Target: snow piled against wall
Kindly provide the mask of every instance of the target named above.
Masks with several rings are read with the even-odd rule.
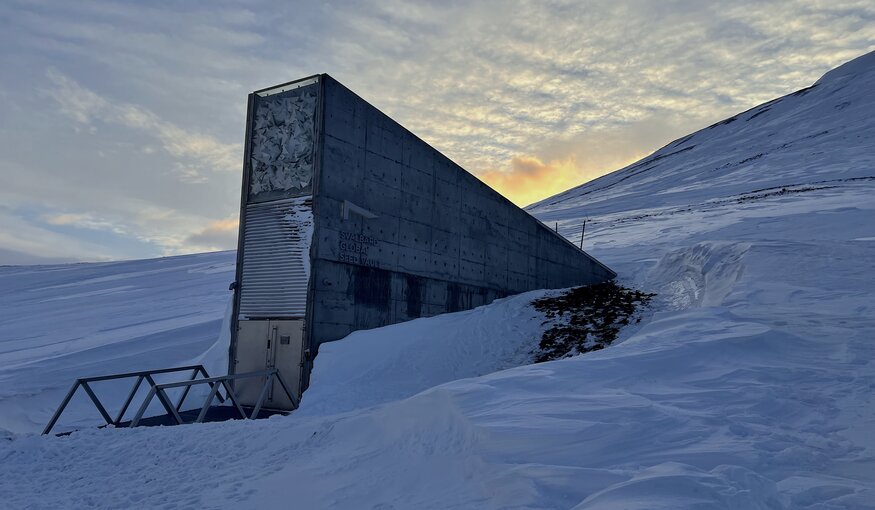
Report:
[[[533,291],[496,301],[492,304],[471,310],[414,320],[389,327],[354,332],[341,341],[324,343],[314,364],[310,387],[305,393],[298,415],[323,415],[365,408],[405,398],[445,382],[479,376],[528,363],[544,329],[544,316],[530,306],[531,301],[556,291]]]

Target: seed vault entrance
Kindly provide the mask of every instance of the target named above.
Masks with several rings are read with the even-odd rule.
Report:
[[[515,205],[328,75],[320,75],[255,92],[249,95],[237,262],[237,274],[230,354],[230,375],[276,368],[299,396],[307,386],[320,344],[344,338],[352,331],[374,328],[417,318],[474,308],[505,296],[535,289],[562,288],[604,281],[615,276],[614,272]],[[255,402],[263,386],[257,381],[236,381],[243,403]],[[280,410],[289,409],[290,403],[276,388],[265,406]]]
[[[247,320],[239,321],[236,369],[238,373],[253,372],[278,368],[287,382],[293,395],[300,395],[301,368],[303,364],[303,320],[268,320]],[[263,380],[251,380],[237,383],[237,393],[242,405],[254,406],[259,398],[263,385]],[[265,408],[291,410],[294,405],[273,380],[264,403]]]
[[[313,231],[312,181],[314,160],[316,93],[313,80],[251,94],[248,113],[246,153],[241,204],[241,222],[238,247],[237,288],[235,295],[235,318],[232,339],[229,373],[242,373],[278,369],[296,398],[301,396],[305,358],[305,321],[310,272],[310,247]],[[264,381],[242,380],[234,384],[242,405],[254,405],[260,397]],[[292,410],[294,405],[283,391],[271,386],[264,404],[269,409]]]

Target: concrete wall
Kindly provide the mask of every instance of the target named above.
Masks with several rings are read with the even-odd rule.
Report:
[[[613,272],[548,228],[327,75],[322,75],[322,106],[321,158],[316,177],[314,203],[315,231],[311,252],[312,270],[309,330],[311,349],[359,329],[371,328],[419,317],[472,308],[509,294],[542,288],[560,288],[601,281],[615,277]],[[371,220],[352,213],[346,220],[340,216],[344,200],[378,215]]]

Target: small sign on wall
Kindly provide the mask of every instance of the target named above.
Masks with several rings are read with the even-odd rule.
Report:
[[[345,231],[341,231],[339,239],[339,261],[372,267],[377,267],[378,265],[376,261],[369,257],[370,251],[379,244],[378,240],[372,237],[362,234]]]

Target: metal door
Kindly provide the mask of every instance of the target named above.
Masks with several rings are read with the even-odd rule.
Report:
[[[300,388],[303,357],[303,320],[239,320],[235,366],[235,373],[240,373],[277,368],[291,391],[296,397],[300,397]],[[264,380],[251,379],[238,381],[235,389],[243,405],[253,406],[257,402]],[[265,408],[292,410],[292,404],[281,389],[272,387],[264,403]]]

